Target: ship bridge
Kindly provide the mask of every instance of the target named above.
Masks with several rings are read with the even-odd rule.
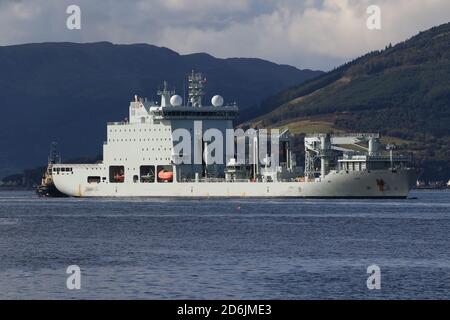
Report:
[[[222,159],[216,163],[212,164],[205,160],[193,164],[193,157],[197,154],[203,155],[209,144],[204,139],[204,133],[211,129],[219,131],[225,137],[228,129],[233,129],[233,120],[238,116],[239,108],[235,103],[226,104],[220,95],[213,95],[210,105],[204,105],[202,101],[204,81],[206,81],[200,73],[192,73],[189,77],[189,92],[188,99],[184,99],[169,88],[168,82],[164,82],[162,87],[156,92],[160,97],[160,102],[155,102],[135,95],[129,106],[129,118],[122,122],[107,123],[107,139],[103,146],[103,156],[104,162],[109,168],[107,181],[131,181],[139,181],[139,183],[150,183],[158,180],[156,172],[170,172],[173,176],[173,181],[182,181],[188,179],[200,179],[204,176],[210,177],[223,175],[227,161],[226,154],[226,144],[222,146],[223,150],[217,153]],[[181,154],[177,154],[175,147],[186,138],[191,140],[183,146]],[[180,157],[184,161],[178,161]]]

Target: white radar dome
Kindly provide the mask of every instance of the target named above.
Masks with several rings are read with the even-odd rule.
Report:
[[[219,95],[216,95],[212,97],[211,102],[214,107],[220,107],[222,106],[224,102],[223,97]]]
[[[177,95],[173,95],[170,99],[170,104],[175,107],[181,106],[182,102],[182,100],[181,96]]]

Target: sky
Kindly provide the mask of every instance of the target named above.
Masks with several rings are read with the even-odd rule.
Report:
[[[144,43],[167,47],[182,54],[205,52],[220,58],[235,57],[256,57],[282,64],[289,64],[302,69],[329,70],[370,51],[384,48],[389,43],[395,44],[431,27],[450,21],[450,0],[234,0],[67,0],[0,0],[0,45],[9,45],[40,42],[59,42],[63,41],[82,42],[108,41],[119,44]],[[65,12],[69,5],[79,5],[81,12],[81,29],[69,30],[65,24],[69,15]],[[370,30],[367,26],[367,8],[373,4],[380,8],[381,29]]]

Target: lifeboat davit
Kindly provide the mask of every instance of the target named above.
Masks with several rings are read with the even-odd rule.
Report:
[[[173,180],[173,172],[162,170],[158,172],[158,178],[163,181],[170,182]]]

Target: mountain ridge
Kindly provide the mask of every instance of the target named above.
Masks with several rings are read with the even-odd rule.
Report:
[[[424,31],[413,37],[394,46],[387,46],[384,50],[371,52],[330,71],[316,78],[283,91],[267,99],[262,103],[263,108],[272,109],[271,112],[279,118],[269,119],[268,115],[263,115],[257,119],[267,120],[273,122],[279,120],[281,116],[289,117],[300,108],[303,107],[303,111],[310,110],[312,115],[320,113],[312,107],[308,109],[302,105],[297,104],[292,100],[302,98],[306,100],[311,93],[320,95],[319,90],[325,91],[329,85],[337,85],[338,81],[349,82],[362,78],[364,81],[364,76],[369,77],[373,75],[378,75],[383,72],[394,72],[396,68],[401,69],[414,68],[432,59],[436,59],[445,60],[446,68],[450,57],[448,39],[450,39],[450,23]],[[373,61],[373,60],[393,55],[399,51],[415,48],[414,44],[427,45],[430,37],[433,39],[447,37],[440,43],[446,45],[432,55],[433,50],[428,50],[427,54],[431,56],[426,61],[424,57],[412,55],[404,61],[395,58],[390,60],[387,65],[380,61]],[[284,108],[287,113],[277,113],[277,108]],[[349,109],[353,107],[350,102],[341,107]],[[381,105],[385,102],[382,101],[377,103]],[[445,94],[449,93],[445,88]],[[279,104],[275,107],[273,104]]]
[[[0,176],[14,173],[25,168],[45,164],[50,141],[57,141],[64,159],[82,156],[94,156],[100,153],[106,130],[106,122],[120,120],[127,116],[129,103],[134,94],[156,100],[156,91],[165,79],[182,96],[187,75],[193,69],[203,72],[208,80],[206,102],[213,94],[222,94],[227,102],[238,102],[248,118],[260,115],[257,105],[265,98],[283,89],[321,74],[320,71],[300,70],[292,66],[282,65],[260,59],[244,58],[218,59],[206,53],[197,53],[182,55],[170,49],[147,44],[115,44],[106,41],[89,43],[57,42],[24,44],[9,46],[0,46],[0,105],[4,122],[0,129],[0,148],[7,151],[0,153]]]
[[[443,179],[450,179],[450,22],[422,32],[394,46],[388,45],[385,49],[371,52],[317,77],[282,91],[262,102],[261,109],[265,114],[243,124],[243,126],[264,127],[289,127],[299,134],[309,132],[316,127],[329,132],[339,132],[372,131],[379,132],[391,140],[395,139],[403,141],[399,147],[400,151],[413,151],[420,162],[425,166],[429,163],[442,163]]]

